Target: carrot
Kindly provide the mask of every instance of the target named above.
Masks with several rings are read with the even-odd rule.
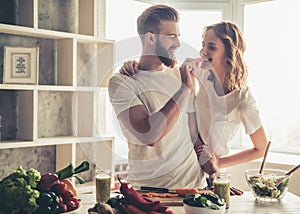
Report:
[[[142,195],[148,198],[158,197],[161,198],[171,198],[177,196],[178,196],[178,194],[162,193],[148,192],[146,193],[142,193]]]
[[[127,209],[133,214],[147,214],[147,212],[145,212],[134,206],[130,204],[128,206],[127,204]]]
[[[199,191],[195,188],[179,188],[175,190],[178,195],[181,196],[185,196],[187,194],[197,194],[198,192]]]
[[[149,193],[143,193],[142,195],[149,198],[153,198],[153,193],[151,192],[147,192]]]

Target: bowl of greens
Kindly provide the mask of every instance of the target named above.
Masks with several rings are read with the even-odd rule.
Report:
[[[282,199],[288,190],[288,188],[290,181],[291,176],[286,175],[287,171],[283,170],[275,169],[264,169],[260,174],[258,169],[249,169],[245,171],[245,176],[247,183],[250,188],[250,190],[258,201],[274,202],[279,200]]]
[[[223,199],[219,198],[220,197],[216,194],[212,193],[200,193],[196,194],[187,194],[184,199],[183,202],[184,209],[186,214],[224,214],[226,209],[226,204]]]

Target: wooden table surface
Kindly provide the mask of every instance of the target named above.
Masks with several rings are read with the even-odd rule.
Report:
[[[288,192],[287,193],[282,200],[275,202],[263,203],[256,201],[253,195],[249,192],[245,192],[242,196],[230,196],[230,209],[226,210],[226,214],[256,214],[300,214],[300,197]],[[79,197],[82,201],[82,207],[78,213],[88,214],[88,209],[94,206],[95,202],[95,194],[80,194]],[[183,206],[172,206],[171,209],[177,214],[185,214]]]

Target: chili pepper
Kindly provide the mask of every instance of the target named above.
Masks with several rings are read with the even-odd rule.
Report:
[[[147,214],[147,212],[145,212],[142,210],[130,204],[128,206],[127,204],[127,209],[128,209],[130,213],[135,214]]]
[[[128,203],[133,205],[142,210],[147,212],[150,211],[154,211],[161,206],[160,201],[153,201],[149,199],[147,200],[140,194],[128,183],[121,182],[121,181],[118,175],[118,179],[121,184],[120,191],[128,202]]]
[[[243,193],[243,191],[238,189],[234,187],[231,187],[230,190],[233,191],[234,195],[242,195]]]
[[[234,196],[235,194],[235,193],[231,188],[230,190],[230,196]]]

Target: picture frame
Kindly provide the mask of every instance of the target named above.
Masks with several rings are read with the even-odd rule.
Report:
[[[4,46],[4,57],[3,80],[3,84],[37,84],[38,79],[39,57],[39,47],[18,47]]]

